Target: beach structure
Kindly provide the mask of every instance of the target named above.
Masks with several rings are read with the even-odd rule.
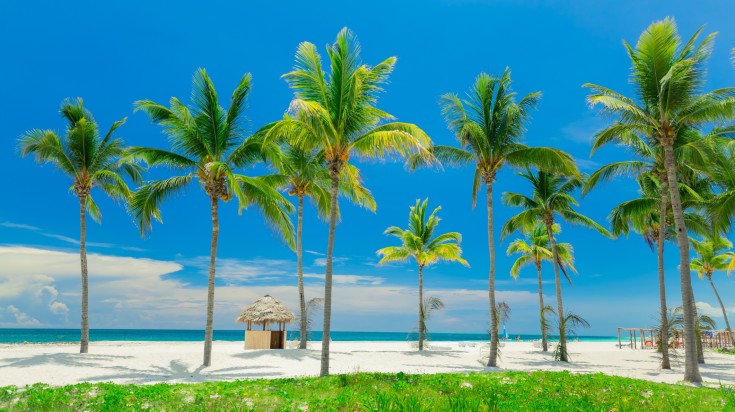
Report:
[[[733,332],[731,336],[727,330],[704,330],[702,336],[703,346],[710,348],[716,348],[727,349],[732,348],[733,337],[735,337],[735,332]]]
[[[627,346],[632,349],[637,349],[639,344],[641,349],[651,349],[656,348],[658,337],[655,329],[645,328],[630,328],[618,327],[618,346],[621,350],[623,346]],[[629,336],[624,340],[628,343],[623,343],[622,335],[623,335],[627,332]]]
[[[284,349],[286,341],[286,324],[295,321],[295,315],[284,305],[279,301],[269,295],[265,295],[244,309],[242,313],[236,318],[236,322],[245,323],[246,327],[244,338],[245,349]],[[257,328],[259,325],[261,329]]]

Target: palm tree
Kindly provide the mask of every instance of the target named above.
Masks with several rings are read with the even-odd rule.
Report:
[[[496,306],[496,317],[497,315],[496,324],[497,329],[496,333],[500,334],[499,329],[501,324],[505,324],[509,321],[512,311],[509,305],[504,301],[499,301]]]
[[[295,94],[290,106],[291,113],[276,123],[266,136],[266,140],[282,136],[292,144],[305,150],[317,150],[323,152],[330,175],[330,209],[328,242],[326,256],[324,318],[320,376],[329,375],[329,354],[331,319],[334,236],[337,220],[339,185],[340,177],[348,165],[352,156],[375,159],[395,155],[402,157],[418,152],[425,157],[429,157],[430,138],[416,125],[392,121],[392,116],[376,107],[377,98],[394,67],[397,58],[391,57],[372,67],[360,63],[360,43],[351,31],[344,27],[338,34],[334,44],[327,47],[330,69],[329,74],[324,71],[321,58],[314,43],[302,42],[297,49],[295,69],[283,76]]]
[[[717,325],[713,318],[705,314],[696,315],[695,322],[695,337],[697,342],[696,346],[697,352],[703,352],[702,343],[702,335],[704,331],[717,329]],[[683,329],[685,322],[683,308],[680,306],[674,309],[671,314],[671,319],[669,323],[672,330]],[[705,363],[701,361],[697,363]]]
[[[668,183],[679,248],[681,288],[685,325],[684,331],[686,359],[685,366],[685,380],[692,382],[701,382],[695,347],[694,326],[695,310],[689,265],[689,243],[680,196],[677,190],[672,190],[679,182],[674,150],[676,140],[680,139],[684,131],[700,128],[713,123],[717,124],[735,117],[735,88],[720,89],[706,93],[700,92],[704,83],[704,64],[711,53],[714,34],[709,35],[696,45],[702,27],[686,42],[682,43],[673,19],[668,18],[662,21],[655,22],[642,34],[634,48],[625,43],[632,65],[632,81],[638,99],[632,99],[610,89],[597,85],[585,84],[593,93],[587,98],[591,105],[601,105],[604,112],[617,116],[619,120],[610,127],[610,135],[637,133],[648,137],[664,150],[664,166]]]
[[[80,353],[88,353],[89,336],[88,289],[88,272],[86,248],[86,213],[96,222],[101,222],[101,212],[92,197],[91,190],[97,186],[111,198],[127,202],[132,194],[121,174],[125,174],[138,184],[140,180],[140,170],[137,164],[122,159],[126,151],[122,140],[113,136],[116,129],[123,125],[126,119],[114,122],[103,138],[100,134],[98,126],[92,115],[84,106],[81,97],[74,100],[65,100],[60,107],[61,114],[69,123],[63,137],[51,130],[34,129],[27,132],[19,139],[20,150],[23,157],[33,154],[39,163],[51,163],[73,180],[72,190],[79,200],[80,234],[81,284],[82,288]]]
[[[437,311],[442,310],[446,307],[443,302],[438,296],[427,296],[421,304],[420,310],[419,329],[423,328],[424,339],[429,341],[429,332],[426,326],[428,320],[431,318],[431,314]]]
[[[539,221],[531,230],[524,230],[525,239],[515,239],[509,246],[507,250],[508,255],[518,254],[520,255],[511,267],[510,273],[513,278],[517,279],[522,268],[528,265],[532,264],[536,267],[538,280],[538,288],[540,309],[540,322],[542,334],[542,349],[544,352],[548,351],[547,328],[543,327],[546,323],[545,318],[544,304],[542,282],[542,273],[541,269],[543,261],[552,261],[553,257],[553,253],[549,248],[549,238],[545,225]],[[561,265],[565,266],[572,271],[577,272],[574,267],[573,248],[571,244],[567,243],[558,243],[557,248]],[[557,235],[561,230],[559,224],[552,225],[552,232]]]
[[[728,333],[732,343],[735,347],[735,342],[723,302],[712,280],[712,274],[717,270],[727,270],[728,272],[735,269],[735,252],[729,251],[719,253],[724,249],[732,249],[732,243],[726,239],[722,238],[717,235],[714,236],[710,235],[701,240],[690,238],[693,250],[699,256],[691,260],[691,268],[696,271],[700,279],[706,278],[710,284],[721,308]]]
[[[171,150],[140,147],[131,148],[131,155],[146,162],[150,166],[164,166],[182,173],[173,177],[146,183],[133,196],[131,206],[134,218],[143,234],[151,229],[153,219],[161,221],[160,206],[165,198],[179,191],[196,179],[210,201],[212,225],[207,301],[207,315],[203,363],[205,367],[211,365],[216,257],[219,232],[218,209],[220,200],[227,201],[235,197],[241,210],[253,204],[262,212],[265,219],[289,245],[293,247],[293,227],[288,214],[293,211],[293,207],[276,189],[283,185],[283,177],[275,175],[252,177],[234,173],[235,169],[252,165],[270,156],[275,156],[279,152],[275,146],[263,147],[262,140],[255,137],[246,137],[242,126],[244,105],[250,89],[251,75],[246,73],[232,95],[229,110],[220,106],[213,83],[204,69],[199,69],[193,77],[192,106],[187,106],[174,96],[170,99],[170,108],[149,100],[142,100],[135,103],[136,109],[146,112],[153,122],[161,125],[171,144]]]
[[[461,234],[457,232],[449,232],[435,236],[435,230],[440,220],[436,215],[442,209],[439,205],[427,218],[426,211],[428,199],[423,201],[417,200],[415,205],[410,208],[408,228],[404,229],[394,226],[388,228],[384,233],[401,239],[402,245],[383,248],[377,251],[378,256],[382,256],[379,265],[389,262],[405,261],[412,257],[418,267],[419,295],[419,332],[418,351],[423,350],[425,323],[423,288],[423,269],[439,261],[459,262],[466,266],[470,266],[461,256],[462,251],[459,245],[461,241]]]
[[[516,102],[516,94],[511,87],[511,72],[507,67],[501,76],[495,77],[481,72],[464,100],[454,93],[443,94],[440,101],[442,112],[450,128],[455,135],[461,147],[433,146],[432,153],[443,163],[451,165],[475,165],[472,193],[472,207],[476,204],[477,195],[483,183],[486,187],[488,223],[488,242],[490,263],[488,292],[491,317],[491,341],[488,366],[497,366],[497,353],[498,343],[495,292],[495,246],[493,230],[493,185],[504,165],[522,168],[532,166],[568,175],[576,175],[578,171],[571,156],[558,149],[526,146],[521,143],[530,115],[540,98],[540,92],[530,93]],[[410,166],[414,168],[422,165],[421,159],[413,158]]]
[[[612,125],[596,133],[591,155],[603,146],[612,143],[623,146],[633,153],[636,159],[611,163],[603,166],[588,177],[582,189],[583,196],[600,183],[608,181],[619,176],[636,176],[640,179],[646,174],[645,180],[661,186],[658,192],[658,199],[648,198],[628,204],[624,203],[619,211],[629,213],[634,212],[632,208],[658,206],[658,210],[651,210],[648,223],[654,223],[656,227],[643,227],[646,233],[640,232],[651,247],[656,243],[658,254],[658,269],[661,324],[665,326],[667,322],[667,309],[665,291],[664,262],[664,244],[669,235],[667,225],[658,225],[658,216],[664,214],[670,217],[673,226],[673,217],[669,200],[669,188],[664,159],[663,148],[657,144],[655,137],[642,135],[639,131],[618,122]],[[686,182],[695,182],[699,173],[711,170],[712,159],[720,151],[712,146],[724,146],[721,141],[721,137],[728,137],[732,131],[730,127],[716,127],[704,135],[693,129],[684,129],[679,132],[679,136],[674,143],[674,151],[679,167],[680,192],[683,196],[697,193],[686,189]],[[667,346],[662,349],[662,369],[671,369]],[[638,219],[645,218],[648,212],[636,213]],[[690,222],[685,211],[685,219],[688,229],[690,223],[696,223],[701,221]],[[649,231],[658,229],[658,235]],[[659,329],[662,333],[668,328],[664,327]],[[616,223],[625,223],[624,218]],[[645,221],[636,222],[645,226]]]
[[[660,342],[668,339],[664,335],[668,329],[668,323],[664,269],[664,245],[666,240],[671,241],[675,239],[674,225],[670,207],[668,203],[668,183],[665,175],[652,170],[647,172],[640,171],[638,177],[639,191],[640,197],[626,201],[617,206],[611,211],[609,218],[614,236],[627,235],[633,230],[641,235],[648,246],[653,250],[655,245],[657,253],[660,311]],[[692,176],[690,186],[683,183],[679,185],[683,205],[687,208],[691,206],[701,206],[704,201],[703,195],[709,192],[709,183],[705,180]],[[705,230],[704,218],[701,214],[693,212],[685,212],[685,219],[687,226],[690,230]],[[671,369],[667,345],[662,345],[662,369]],[[662,212],[664,217],[662,222]]]
[[[509,206],[522,207],[524,210],[509,219],[502,228],[501,238],[506,236],[518,230],[523,230],[535,226],[540,220],[545,225],[552,252],[555,274],[557,305],[557,315],[559,319],[559,325],[563,325],[565,319],[563,309],[562,292],[559,271],[561,259],[553,230],[556,215],[569,223],[579,225],[594,229],[606,236],[612,236],[607,230],[588,217],[581,214],[573,209],[578,203],[571,194],[583,185],[580,177],[569,178],[540,171],[533,173],[529,170],[519,174],[531,184],[532,192],[531,197],[506,191],[503,195],[503,202]],[[567,362],[566,339],[563,328],[560,328],[560,344],[561,361]]]
[[[299,318],[306,319],[306,332],[303,336],[301,342],[304,342],[311,333],[313,321],[313,315],[317,312],[323,308],[323,298],[319,297],[315,297],[310,299],[305,303],[303,308],[299,314]],[[306,349],[304,347],[300,349]]]
[[[577,314],[571,313],[566,313],[564,317],[557,320],[557,327],[560,336],[576,335],[576,329],[580,327],[585,328],[589,328],[590,326],[589,322]],[[553,358],[556,360],[560,360],[569,361],[569,356],[566,347],[560,344],[554,349]],[[555,310],[550,306],[546,306],[542,312],[549,312],[553,316],[557,314]],[[545,329],[550,329],[551,325],[547,323],[544,325]]]
[[[287,146],[278,166],[280,173],[287,177],[287,188],[289,194],[298,198],[297,209],[296,250],[297,258],[297,272],[300,308],[300,349],[306,349],[308,340],[307,325],[307,311],[304,291],[303,270],[303,249],[302,238],[304,198],[309,196],[314,202],[319,216],[326,219],[329,215],[330,198],[329,194],[330,174],[322,152],[308,151],[292,146]],[[355,203],[375,211],[376,205],[371,193],[361,185],[358,174],[353,165],[347,165],[344,170],[340,182],[340,191]]]

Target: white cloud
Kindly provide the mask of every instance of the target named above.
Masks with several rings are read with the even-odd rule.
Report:
[[[51,312],[52,313],[61,316],[65,318],[68,316],[69,311],[68,307],[65,303],[57,301],[54,301],[49,304],[49,308]]]
[[[25,313],[15,306],[14,305],[10,305],[3,310],[7,311],[14,319],[16,324],[20,326],[40,326],[40,321]]]
[[[204,326],[206,302],[206,286],[199,273],[196,284],[188,283],[184,275],[164,276],[181,270],[188,261],[174,262],[93,254],[89,254],[90,282],[90,322],[92,328],[163,328],[200,329]],[[0,299],[7,305],[23,309],[24,321],[45,326],[75,326],[79,309],[79,254],[52,250],[0,245]],[[417,292],[415,286],[386,285],[383,277],[337,274],[334,278],[333,303],[333,330],[409,330],[415,323]],[[234,329],[240,327],[233,320],[244,307],[267,293],[279,299],[295,312],[299,304],[295,277],[289,269],[293,262],[282,260],[253,259],[249,260],[221,259],[224,263],[219,274],[237,275],[240,282],[244,273],[263,276],[263,271],[252,272],[256,266],[276,273],[274,282],[246,284],[228,283],[216,288],[215,328]],[[488,317],[487,293],[485,289],[428,289],[425,294],[441,297],[448,308],[437,314],[436,321],[442,320],[442,331],[483,331]],[[529,319],[537,313],[535,293],[498,291],[498,299],[509,302],[519,322],[527,315]],[[306,285],[306,298],[323,296],[324,291],[321,282]],[[0,327],[17,325],[17,319],[4,309]],[[323,279],[323,274],[307,273],[308,278]],[[62,319],[70,313],[73,322]]]
[[[718,306],[713,306],[706,302],[701,301],[696,303],[697,309],[699,315],[705,314],[711,317],[723,318],[722,309]],[[729,315],[735,313],[735,307],[729,308],[725,307],[726,311]]]
[[[315,258],[313,264],[314,266],[323,267],[327,266],[326,265],[326,258]],[[349,258],[341,257],[332,257],[333,265],[336,265],[345,262],[349,260]]]
[[[80,243],[78,239],[53,233],[46,232],[42,229],[38,227],[21,223],[5,222],[1,222],[0,226],[10,228],[27,230],[35,232],[42,236],[58,240],[70,244],[77,245],[77,247]],[[89,247],[110,248],[116,248],[124,250],[141,252],[145,250],[143,249],[135,247],[121,246],[109,243],[88,242],[85,244]]]
[[[80,277],[79,255],[75,253],[18,246],[0,246],[0,259],[3,263],[0,269],[0,297],[7,296],[8,292],[4,282],[11,282],[16,281],[26,276],[43,276],[48,277],[47,273],[53,273],[53,279],[68,278],[76,278]],[[92,253],[87,255],[90,278],[104,277],[109,278],[147,278],[151,276],[175,272],[182,269],[181,265],[173,262],[159,261],[143,258],[121,257]]]
[[[309,250],[305,250],[304,252],[315,255],[324,256],[325,256],[325,254],[320,252]]]
[[[354,275],[347,275],[333,274],[333,283],[338,284],[357,284],[380,285],[384,282],[384,278],[372,276]],[[304,278],[325,279],[325,274],[304,273]]]
[[[15,228],[29,230],[37,231],[41,230],[40,228],[33,226],[29,225],[10,222],[1,222],[0,226],[11,228]]]
[[[80,244],[79,240],[65,236],[51,233],[41,233],[43,236],[55,239],[71,244],[78,246]],[[86,242],[87,247],[93,247],[110,248],[115,247],[115,245],[107,243]]]
[[[289,260],[267,259],[252,259],[248,260],[231,258],[218,258],[216,261],[216,277],[228,284],[238,284],[256,281],[273,280],[288,276],[295,274],[295,262]],[[200,274],[208,276],[209,272],[210,256],[202,256],[197,258],[181,261],[187,266],[191,266],[197,269]]]

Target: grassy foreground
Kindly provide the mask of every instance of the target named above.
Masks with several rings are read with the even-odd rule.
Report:
[[[314,378],[258,380],[188,384],[122,385],[108,383],[84,384],[56,387],[39,384],[24,388],[10,387],[0,388],[0,410],[15,411],[27,410],[40,411],[124,411],[128,410],[175,411],[183,410],[206,411],[216,410],[231,411],[487,411],[503,410],[524,411],[551,410],[578,411],[621,411],[654,410],[688,411],[699,410],[735,410],[735,393],[732,388],[711,389],[661,384],[600,374],[579,375],[566,372],[505,372],[493,373],[417,375],[364,373],[334,376],[324,379]]]

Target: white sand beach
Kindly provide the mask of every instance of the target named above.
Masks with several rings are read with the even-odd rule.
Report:
[[[310,350],[244,350],[242,342],[215,341],[212,367],[202,368],[202,342],[91,342],[89,354],[78,354],[78,344],[0,344],[0,386],[12,385],[21,386],[40,382],[57,386],[84,382],[149,383],[166,382],[171,383],[310,376],[318,374],[320,353],[318,341]],[[493,371],[498,369],[485,367],[481,359],[487,352],[487,344],[476,342],[433,342],[431,350],[419,353],[406,342],[337,342],[332,342],[331,373],[380,372],[430,373],[449,372],[455,373]],[[659,382],[676,383],[683,378],[683,352],[673,359],[673,371],[660,370],[657,354],[650,350],[618,349],[613,342],[569,342],[572,363],[567,364],[551,361],[551,353],[542,353],[529,342],[507,342],[501,350],[500,363],[502,369],[527,371],[544,370],[590,373],[598,372]],[[701,366],[702,377],[707,385],[735,384],[735,356],[706,352],[708,363]]]

